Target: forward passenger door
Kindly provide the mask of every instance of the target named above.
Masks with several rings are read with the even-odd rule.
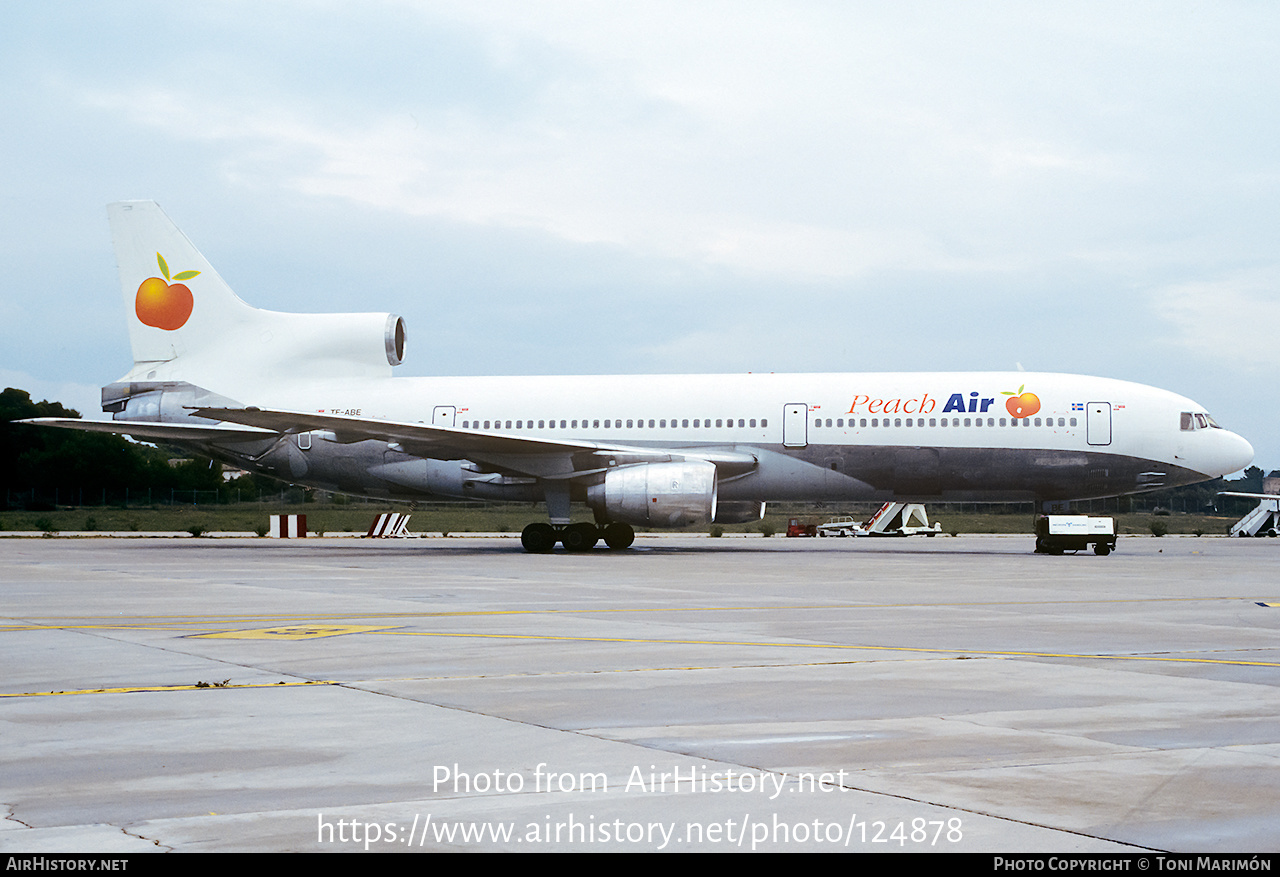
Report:
[[[1110,402],[1088,402],[1086,408],[1086,432],[1088,445],[1110,445],[1112,429],[1111,416],[1112,412]]]

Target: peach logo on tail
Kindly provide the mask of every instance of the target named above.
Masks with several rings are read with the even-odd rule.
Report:
[[[1025,385],[1021,385],[1016,392],[1006,391],[1001,394],[1011,397],[1006,402],[1006,408],[1011,415],[1016,418],[1023,418],[1032,416],[1040,410],[1040,400],[1034,393],[1024,392]]]
[[[189,270],[178,273],[171,278],[168,266],[162,255],[157,252],[157,262],[163,277],[150,277],[143,281],[138,289],[135,304],[135,311],[139,320],[146,325],[169,331],[181,328],[187,321],[193,311],[193,297],[189,288],[183,283],[169,283],[171,279],[177,281],[189,280],[201,274],[196,270]]]

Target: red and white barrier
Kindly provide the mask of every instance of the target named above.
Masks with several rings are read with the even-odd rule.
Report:
[[[411,515],[398,513],[385,513],[376,516],[366,534],[366,538],[400,538],[409,536],[408,527]]]
[[[273,538],[304,538],[307,534],[307,528],[306,515],[271,515],[269,536]]]

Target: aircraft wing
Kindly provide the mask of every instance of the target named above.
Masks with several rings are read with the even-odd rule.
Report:
[[[230,422],[282,434],[320,430],[331,432],[340,444],[374,439],[398,445],[406,453],[420,457],[445,460],[463,459],[493,467],[497,470],[555,480],[579,477],[622,465],[687,460],[705,460],[714,463],[723,478],[743,474],[757,466],[756,455],[733,449],[709,449],[656,448],[583,441],[567,441],[429,425],[328,414],[254,408],[207,408],[194,409],[195,416]]]
[[[275,433],[271,430],[245,425],[169,423],[164,422],[119,420],[101,421],[67,418],[46,417],[21,420],[16,422],[35,425],[74,429],[82,431],[127,435],[147,441],[245,441],[274,437]]]

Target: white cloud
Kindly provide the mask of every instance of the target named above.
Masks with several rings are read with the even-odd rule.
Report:
[[[216,142],[225,177],[242,185],[284,187],[307,195],[340,198],[410,215],[541,230],[573,242],[611,243],[643,255],[719,264],[746,274],[852,278],[886,267],[962,269],[969,265],[1015,260],[1040,227],[1076,223],[1092,235],[1095,224],[1044,209],[1065,191],[1115,181],[1117,160],[1037,114],[1020,114],[990,61],[961,75],[947,66],[958,58],[950,42],[983,22],[969,22],[957,35],[942,25],[822,6],[642,4],[632,5],[486,3],[409,9],[434,22],[452,19],[469,27],[517,98],[501,112],[463,83],[445,105],[420,103],[413,82],[402,83],[394,106],[360,107],[267,89],[240,93],[211,84],[94,88],[88,101],[179,141]],[[1024,212],[1012,226],[1006,213],[1012,209]]]
[[[1220,279],[1171,285],[1156,291],[1152,298],[1156,311],[1178,330],[1171,342],[1184,348],[1196,359],[1228,362],[1241,368],[1272,373],[1280,364],[1280,346],[1273,343],[1272,328],[1280,324],[1280,270],[1271,269],[1241,272]]]

